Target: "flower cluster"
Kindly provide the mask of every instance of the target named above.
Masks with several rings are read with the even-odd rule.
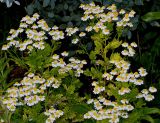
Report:
[[[94,86],[93,93],[97,95],[99,95],[98,99],[89,99],[87,103],[89,104],[93,103],[94,107],[94,109],[90,111],[87,112],[84,116],[84,118],[88,119],[92,118],[97,120],[101,120],[108,119],[110,123],[118,123],[120,120],[120,118],[128,118],[129,114],[128,113],[134,109],[134,106],[128,101],[132,98],[140,98],[144,97],[146,101],[150,101],[154,99],[153,95],[149,94],[149,92],[153,93],[157,91],[157,89],[153,87],[150,87],[149,90],[145,89],[142,90],[141,93],[135,92],[138,95],[134,97],[132,96],[130,99],[129,95],[134,92],[132,92],[132,89],[136,88],[136,87],[141,85],[145,83],[144,82],[143,78],[147,75],[147,73],[145,69],[141,67],[136,71],[131,71],[130,68],[131,64],[122,57],[127,57],[125,56],[133,57],[135,53],[134,47],[135,49],[138,45],[134,42],[130,43],[125,42],[120,45],[126,49],[121,52],[122,56],[118,53],[116,53],[115,57],[110,57],[109,63],[112,67],[108,69],[103,69],[106,71],[102,74],[102,78],[97,80],[92,82],[92,86]],[[104,11],[104,7],[100,8],[99,6],[95,6],[92,2],[91,4],[86,6],[82,4],[82,8],[86,10],[85,12],[88,14],[99,12],[98,14]],[[116,7],[113,5],[107,8],[107,9],[112,11],[112,12],[116,11],[117,13]],[[94,29],[94,27],[88,26],[85,31],[89,31],[93,29]],[[112,100],[107,100],[110,95],[114,97],[116,101]],[[129,17],[135,16],[133,11],[129,13]],[[106,86],[106,83],[114,83],[112,87],[108,86]],[[107,27],[101,28],[102,30],[101,34],[102,32],[104,35],[104,29],[108,28]],[[121,14],[126,12],[121,10]],[[128,22],[130,20],[124,20]],[[109,30],[108,29],[108,34],[109,34]],[[105,66],[101,66],[103,67],[102,70]],[[124,18],[127,19],[127,17]],[[97,18],[97,13],[96,16]],[[107,35],[107,30],[106,33]],[[108,95],[106,96],[103,95]]]
[[[34,47],[35,48],[40,49],[44,49],[44,40],[49,39],[46,36],[46,32],[50,30],[50,29],[47,24],[43,19],[39,20],[39,16],[36,12],[32,17],[29,17],[28,15],[22,18],[21,22],[18,29],[17,30],[11,29],[9,33],[10,34],[7,39],[9,42],[8,44],[4,45],[3,44],[2,50],[6,50],[13,46],[14,46],[20,50],[21,51],[27,50],[32,51]],[[26,39],[24,40],[19,38],[19,36],[23,36],[21,35],[26,35]]]
[[[45,89],[40,86],[41,85],[45,85],[46,80],[43,78],[37,75],[32,74],[34,73],[29,73],[27,76],[22,79],[19,83],[17,81],[13,86],[13,87],[7,89],[7,93],[6,96],[3,101],[3,104],[6,104],[8,109],[12,111],[15,111],[17,105],[18,107],[21,103],[22,105],[25,104],[29,106],[32,106],[36,104],[41,101],[43,101],[45,100],[45,96],[43,96],[44,90]]]
[[[122,9],[118,10],[114,4],[108,7],[104,6],[101,7],[93,2],[89,4],[81,4],[80,8],[84,9],[84,15],[81,19],[84,21],[93,20],[93,23],[90,23],[85,29],[86,32],[78,32],[79,28],[75,27],[71,28],[71,26],[64,31],[60,30],[57,26],[49,27],[46,22],[42,19],[40,20],[38,14],[35,14],[31,17],[27,16],[22,19],[19,27],[17,30],[11,29],[9,33],[10,35],[7,39],[10,43],[3,45],[2,50],[6,50],[13,46],[15,46],[20,51],[28,51],[30,52],[34,49],[38,49],[42,50],[46,48],[46,42],[44,41],[48,39],[47,35],[51,37],[53,42],[61,40],[65,38],[65,36],[73,36],[72,44],[77,44],[81,38],[85,37],[87,33],[93,30],[98,34],[91,36],[91,39],[95,39],[93,47],[95,46],[95,50],[88,53],[91,60],[93,55],[95,61],[90,64],[93,68],[96,67],[95,71],[91,69],[91,72],[89,69],[85,74],[94,78],[92,84],[93,88],[93,92],[97,98],[92,98],[87,101],[87,104],[93,104],[93,110],[87,112],[84,116],[85,119],[89,119],[92,118],[96,120],[102,120],[107,119],[111,123],[118,123],[121,118],[129,118],[129,112],[135,109],[136,107],[131,99],[136,99],[143,98],[147,101],[150,101],[154,99],[153,93],[157,92],[157,89],[154,87],[149,87],[149,89],[143,89],[140,93],[137,88],[144,83],[144,77],[148,74],[146,70],[141,67],[136,71],[130,70],[131,64],[122,57],[133,57],[136,53],[134,48],[138,46],[135,42],[129,43],[120,41],[112,43],[107,44],[111,37],[109,37],[114,27],[113,21],[116,23],[116,29],[122,29],[125,27],[133,27],[130,19],[134,17],[135,13],[132,9],[130,12],[128,12]],[[48,68],[44,67],[44,72],[42,69],[41,74],[36,73],[29,73],[19,82],[14,83],[12,87],[8,88],[2,102],[6,105],[7,109],[13,112],[15,111],[17,106],[25,105],[29,106],[33,106],[37,104],[46,100],[48,96],[46,92],[54,88],[55,90],[60,87],[63,80],[68,74],[75,77],[80,77],[84,72],[82,68],[87,64],[86,60],[80,60],[72,57],[71,56],[67,62],[67,57],[69,57],[69,52],[65,51],[59,54],[49,53],[53,55],[48,57],[52,60],[47,65]],[[47,117],[46,123],[53,123],[57,118],[61,117],[65,113],[61,110],[56,110],[54,106],[44,112]],[[117,51],[115,49],[121,45],[125,49],[120,53],[114,53]],[[19,36],[23,36],[27,36],[19,40]],[[110,59],[107,55],[112,53]],[[52,69],[53,71],[55,75],[52,74]],[[45,108],[49,106],[46,104]],[[76,33],[79,36],[75,36]],[[135,93],[133,89],[136,89]],[[112,52],[107,51],[112,50]],[[115,55],[117,57],[112,57]],[[67,97],[64,98],[67,100]],[[61,89],[57,92],[61,91]]]
[[[74,28],[68,27],[70,28],[66,28],[65,32],[67,33],[67,36],[71,36],[72,35],[78,31],[79,31],[79,28],[75,27]]]
[[[53,67],[60,67],[59,72],[58,70],[59,74],[62,74],[71,71],[69,70],[74,70],[75,74],[75,76],[79,77],[82,72],[83,74],[83,70],[82,69],[85,64],[86,64],[88,63],[84,60],[81,61],[77,59],[73,58],[71,58],[69,59],[70,63],[67,64],[63,59],[64,58],[60,58],[60,56],[56,54],[54,54],[52,58],[53,59],[52,66]],[[62,56],[67,56],[68,54],[66,53],[65,55],[63,52]]]
[[[105,89],[106,88],[97,84],[99,83],[94,81],[92,84],[92,86],[94,86],[93,94],[94,93],[95,94],[99,94],[99,93],[104,91]]]
[[[135,52],[134,48],[138,46],[137,45],[135,42],[133,42],[129,45],[127,42],[123,42],[125,43],[122,43],[122,47],[127,48],[121,52],[122,55],[131,57],[134,56]]]
[[[59,27],[56,26],[52,27],[52,29],[49,33],[49,35],[51,35],[53,40],[57,40],[64,39],[64,35],[63,31],[58,30],[58,28]]]
[[[39,16],[36,12],[32,17],[29,17],[28,15],[22,18],[21,22],[18,29],[17,30],[11,29],[9,33],[10,34],[7,38],[7,40],[10,42],[7,44],[3,45],[2,50],[6,50],[13,46],[14,46],[20,50],[20,51],[24,51],[26,50],[31,51],[35,48],[37,49],[41,49],[41,50],[45,48],[45,39],[46,41],[48,39],[47,34],[49,34],[52,38],[52,39],[57,41],[58,40],[64,39],[64,35],[63,31],[58,30],[58,28],[59,27],[55,26],[51,28],[47,25],[46,21],[42,19],[40,21]],[[23,38],[21,39],[18,37],[22,36],[23,34]],[[23,40],[25,35],[27,35],[26,36],[25,40]],[[73,31],[71,30],[69,31],[73,33]]]
[[[136,13],[132,10],[129,12],[127,12],[124,10],[123,9],[119,11],[115,5],[115,4],[112,5],[108,7],[104,6],[100,7],[99,5],[95,5],[95,3],[91,2],[93,3],[87,4],[81,4],[80,9],[81,7],[84,11],[84,15],[81,19],[82,21],[93,20],[98,20],[95,24],[94,26],[88,26],[86,29],[87,32],[91,31],[92,29],[96,31],[96,32],[100,32],[98,31],[102,30],[102,33],[106,35],[110,34],[110,32],[107,26],[106,27],[106,23],[109,23],[116,22],[118,28],[119,27],[127,27],[125,26],[133,27],[133,25],[130,21],[132,17],[133,18],[135,14]],[[106,12],[107,10],[107,14]]]
[[[47,116],[49,116],[49,118],[47,118],[46,123],[53,123],[56,119],[60,117],[64,114],[63,111],[59,110],[57,110],[52,107],[53,108],[49,108],[51,109],[45,111],[44,114]]]
[[[151,94],[149,93],[153,93],[157,92],[157,89],[154,87],[149,87],[148,91],[147,89],[144,89],[140,92],[142,93],[140,93],[135,97],[138,98],[143,98],[147,101],[150,101],[154,99],[154,96]]]
[[[94,118],[92,119],[100,120],[109,119],[109,122],[112,123],[118,123],[120,119],[120,117],[124,118],[128,118],[128,114],[127,112],[131,111],[135,108],[130,104],[129,105],[129,101],[126,99],[122,99],[120,103],[114,102],[116,101],[111,101],[106,99],[102,96],[97,98],[99,99],[98,100],[96,99],[92,100],[94,99],[87,100],[89,101],[86,103],[90,104],[93,103],[94,105],[95,110],[92,110],[88,112],[84,115],[84,118],[87,119]]]

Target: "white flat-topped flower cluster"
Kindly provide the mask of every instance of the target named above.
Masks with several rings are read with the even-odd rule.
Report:
[[[83,72],[83,70],[82,69],[85,64],[86,64],[88,63],[84,60],[80,60],[73,58],[73,57],[69,59],[70,63],[67,64],[63,59],[64,58],[60,58],[60,56],[56,54],[55,53],[52,57],[53,61],[52,63],[52,67],[57,68],[55,67],[60,67],[59,71],[58,69],[59,74],[61,74],[69,72],[71,70],[73,70],[75,72],[75,76],[80,77],[80,74],[84,73]],[[63,52],[61,55],[65,57],[69,55],[68,54],[67,52]]]
[[[149,93],[153,93],[157,92],[157,89],[156,88],[151,86],[151,88],[150,86],[148,90],[146,89],[144,89],[140,92],[142,93],[140,93],[135,97],[138,98],[143,98],[147,101],[150,101],[154,99],[155,97],[151,94]]]
[[[44,49],[44,41],[49,38],[46,36],[46,32],[50,30],[50,29],[47,24],[43,19],[39,20],[39,16],[36,12],[32,17],[27,16],[23,17],[20,24],[18,29],[17,30],[11,29],[9,33],[10,34],[7,38],[7,39],[9,42],[8,44],[4,45],[3,44],[2,50],[6,50],[14,46],[20,50],[20,51],[24,51],[27,50],[31,51],[34,49],[32,48],[40,49]],[[25,35],[26,37],[24,40]],[[23,38],[22,36],[23,34]]]
[[[95,32],[99,32],[97,31],[102,30],[102,33],[106,35],[110,34],[110,31],[108,27],[107,29],[106,23],[109,23],[116,22],[117,27],[127,27],[125,26],[133,27],[133,24],[129,21],[134,17],[135,13],[132,9],[130,12],[126,12],[126,11],[122,9],[119,11],[118,11],[116,6],[113,3],[112,5],[108,7],[104,6],[100,7],[99,5],[95,5],[95,3],[91,2],[93,3],[87,4],[81,4],[80,7],[81,8],[84,10],[84,15],[81,19],[82,21],[93,20],[98,21],[92,26],[88,26],[86,29],[87,32],[94,30]]]
[[[131,71],[130,68],[131,64],[127,61],[125,57],[133,57],[136,53],[135,49],[138,45],[134,42],[130,43],[124,42],[120,42],[121,46],[126,49],[121,52],[122,56],[118,53],[117,59],[110,57],[110,61],[107,61],[109,65],[104,66],[102,59],[98,61],[100,61],[102,65],[102,70],[106,71],[102,75],[101,79],[97,77],[92,83],[93,89],[93,93],[100,97],[97,99],[89,99],[87,103],[89,104],[93,103],[94,109],[87,112],[84,116],[84,118],[89,119],[91,118],[97,120],[101,120],[108,119],[109,123],[118,123],[121,118],[128,118],[129,112],[134,109],[134,105],[130,102],[131,98],[137,99],[139,98],[143,98],[143,96],[146,101],[150,101],[154,99],[154,96],[149,93],[157,92],[156,88],[152,87],[149,88],[150,91],[147,91],[147,89],[142,90],[142,92],[138,94],[138,92],[132,91],[139,86],[144,84],[144,78],[147,74],[146,70],[142,67],[137,70],[139,71]],[[102,37],[106,37],[114,31],[111,27],[115,22],[117,33],[119,29],[122,30],[127,27],[133,27],[133,24],[131,22],[135,14],[136,13],[132,10],[128,12],[122,9],[118,10],[114,4],[108,7],[104,6],[100,7],[99,5],[95,5],[95,3],[88,4],[81,4],[80,8],[84,9],[84,15],[81,19],[85,21],[89,20],[91,23],[87,26],[85,30],[89,32],[93,30],[97,33]],[[100,44],[97,43],[97,48],[101,49],[100,53],[103,54],[105,52],[107,45],[107,41],[103,42],[99,37]],[[113,66],[108,70],[103,67]],[[112,96],[116,99],[108,100]],[[100,66],[97,59],[96,65]],[[136,93],[131,97],[128,96],[134,93]],[[105,60],[104,56],[101,57]],[[102,51],[104,47],[105,51]],[[98,37],[96,40],[97,41]],[[117,44],[112,44],[115,45]]]
[[[92,118],[98,120],[110,119],[109,120],[109,122],[112,123],[118,123],[120,119],[119,117],[126,118],[128,118],[128,112],[133,110],[134,108],[130,103],[129,105],[129,101],[125,99],[121,100],[121,102],[120,103],[116,103],[118,102],[108,100],[101,96],[102,97],[98,97],[98,100],[96,99],[93,100],[93,99],[88,100],[87,104],[91,104],[93,103],[95,110],[92,110],[85,114],[84,117],[84,118],[88,119]]]
[[[36,104],[41,101],[43,101],[45,100],[45,96],[43,96],[44,91],[45,89],[41,87],[44,85],[46,86],[46,80],[43,78],[37,75],[32,74],[34,73],[29,73],[27,76],[22,79],[19,83],[17,81],[13,86],[13,87],[7,89],[7,93],[5,97],[4,96],[3,104],[6,104],[7,108],[11,111],[15,111],[17,105],[18,107],[20,102],[23,106],[25,104],[29,106],[32,106]]]
[[[132,9],[130,12],[128,12],[122,9],[118,10],[114,4],[108,7],[104,6],[95,5],[95,3],[91,3],[89,4],[83,4],[79,7],[84,10],[84,15],[81,19],[85,21],[89,20],[94,22],[85,27],[85,31],[81,32],[79,28],[75,27],[69,27],[64,30],[60,30],[58,26],[49,27],[46,22],[42,19],[40,20],[38,14],[35,14],[31,17],[27,16],[22,19],[19,27],[17,30],[11,29],[9,33],[11,35],[6,39],[10,42],[5,45],[3,45],[2,50],[7,50],[13,47],[17,48],[20,51],[26,51],[30,54],[34,48],[35,49],[42,50],[46,48],[47,40],[51,40],[51,43],[53,43],[60,40],[64,40],[66,36],[68,36],[72,44],[76,44],[80,42],[89,32],[93,30],[93,34],[95,33],[100,35],[96,35],[90,36],[94,43],[95,50],[87,53],[90,54],[88,61],[84,60],[80,60],[73,57],[69,57],[70,55],[68,51],[66,51],[59,53],[50,52],[49,61],[48,65],[41,66],[45,69],[41,71],[35,71],[35,73],[27,73],[23,79],[19,82],[14,83],[12,87],[8,88],[5,95],[3,97],[3,104],[6,105],[7,109],[13,112],[15,111],[17,106],[25,105],[30,107],[45,101],[48,90],[53,89],[58,89],[64,81],[63,80],[66,76],[70,75],[75,78],[81,77],[81,74],[85,73],[92,77],[93,81],[91,85],[93,86],[93,93],[97,98],[92,99],[92,98],[87,101],[87,104],[93,104],[93,109],[82,115],[85,119],[106,120],[110,123],[116,123],[120,122],[121,118],[128,118],[130,112],[136,108],[132,100],[139,100],[150,101],[155,98],[153,93],[158,92],[156,88],[152,86],[148,89],[144,89],[141,91],[138,90],[138,87],[144,84],[144,77],[148,74],[146,70],[141,66],[137,71],[133,71],[130,69],[131,65],[126,59],[126,57],[133,57],[136,53],[135,49],[138,45],[134,42],[130,43],[119,41],[119,35],[117,41],[116,36],[111,42],[112,36],[109,35],[112,34],[114,28],[122,30],[127,27],[134,27],[130,20],[134,17],[135,13]],[[56,119],[61,117],[64,113],[63,110],[56,110],[54,106],[44,112],[44,114],[49,117],[46,119],[46,123],[53,123]],[[115,49],[120,46],[124,49],[119,54]],[[106,56],[109,50],[113,50],[110,56]],[[84,64],[88,68],[88,72],[83,70]],[[95,57],[95,62],[90,61],[92,56]],[[25,36],[22,39],[18,38],[23,35]],[[86,64],[89,61],[90,63],[88,67]],[[90,69],[91,64],[91,75],[89,75]],[[98,40],[98,36],[102,39],[103,40]],[[95,74],[100,74],[99,75],[91,76]],[[93,40],[96,36],[96,41]],[[114,27],[114,23],[117,25]],[[94,53],[99,51],[101,52],[97,53]],[[67,100],[67,97],[64,98]],[[53,104],[56,106],[57,104]]]
[[[105,72],[102,76],[103,80],[104,78],[104,82],[104,84],[101,80],[100,82],[96,81],[92,82],[92,86],[94,86],[93,93],[97,95],[107,95],[104,93],[108,90],[105,90],[109,88],[105,86],[105,83],[113,82],[122,83],[121,87],[113,87],[111,91],[114,91],[118,89],[118,92],[115,93],[117,93],[121,96],[131,93],[133,88],[133,85],[139,86],[144,84],[143,79],[140,79],[140,77],[145,77],[147,74],[146,70],[143,68],[142,67],[138,69],[138,72],[130,72],[129,73],[131,64],[129,62],[122,59],[120,60],[112,60],[111,58],[110,63],[112,64],[116,67],[115,68],[113,67],[110,72]],[[89,112],[84,115],[84,118],[88,119],[91,118],[98,120],[109,119],[109,122],[112,123],[117,123],[120,121],[120,117],[124,118],[128,118],[128,112],[134,109],[134,108],[130,103],[129,105],[129,100],[125,99],[120,100],[120,102],[118,101],[111,101],[106,99],[105,96],[101,96],[97,98],[99,99],[92,99],[88,100],[88,104],[94,103],[94,110],[89,111]],[[143,98],[143,96],[146,101],[150,101],[154,99],[154,96],[150,94],[155,92],[158,90],[154,87],[150,87],[149,90],[145,89],[144,89],[134,98]],[[123,47],[127,47],[130,46],[126,42],[122,44]],[[137,47],[136,43],[134,42],[130,44],[133,47]],[[127,84],[124,84],[125,87],[123,87],[123,82]]]
[[[53,123],[57,118],[61,117],[64,113],[63,111],[54,109],[52,106],[50,109],[45,111],[44,114],[47,116],[49,116],[46,121],[46,123]]]

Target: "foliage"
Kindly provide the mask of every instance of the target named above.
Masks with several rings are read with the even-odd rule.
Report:
[[[143,16],[142,17],[143,20],[147,22],[150,22],[151,21],[160,19],[160,12],[150,12],[148,13]]]
[[[60,0],[36,0],[30,4],[25,8],[28,14],[31,15],[35,12],[41,13],[39,14],[45,19],[46,19],[50,26],[51,24],[52,26],[56,24],[61,25],[60,27],[63,28],[67,27],[67,25],[79,25],[81,21],[80,22],[81,11],[78,10],[79,4],[80,6],[80,1],[78,0]]]
[[[2,2],[6,3],[6,4],[8,8],[12,6],[13,2],[14,3],[18,5],[20,5],[19,1],[15,0],[1,0],[0,2]]]
[[[129,62],[136,53],[136,49],[140,45],[123,39],[124,33],[126,31],[132,30],[135,25],[135,11],[130,10],[130,6],[134,5],[132,0],[125,3],[132,2],[128,9],[121,9],[121,3],[126,1],[116,1],[116,5],[111,2],[105,3],[100,0],[86,4],[86,1],[80,1],[76,3],[75,7],[78,7],[80,2],[83,2],[79,7],[85,11],[82,15],[81,10],[72,13],[81,12],[76,16],[79,16],[75,25],[83,24],[76,28],[71,21],[76,21],[73,19],[69,19],[70,17],[65,18],[72,7],[71,0],[63,1],[50,0],[42,1],[37,0],[25,8],[31,15],[36,8],[46,16],[53,18],[54,24],[50,22],[54,26],[50,26],[36,13],[31,16],[27,16],[23,17],[18,28],[10,30],[6,43],[2,47],[2,54],[3,58],[0,61],[1,68],[0,69],[1,74],[0,78],[2,86],[1,89],[2,91],[0,101],[0,106],[2,112],[0,116],[2,122],[7,122],[42,123],[51,123],[55,122],[59,123],[63,122],[68,123],[74,122],[109,123],[129,123],[127,122],[135,123],[144,120],[153,123],[159,121],[159,119],[154,119],[153,114],[159,115],[160,111],[158,107],[152,108],[147,105],[151,101],[156,98],[155,93],[157,90],[154,85],[146,84],[145,77],[149,72],[140,65],[135,66],[132,62]],[[152,50],[146,52],[150,52],[155,55],[150,62],[154,62],[159,54],[159,38],[157,38]],[[25,71],[21,77],[12,76],[14,78],[7,79],[13,70],[7,68],[15,68],[17,67]],[[86,83],[90,84],[89,88],[90,92],[81,94],[80,91]],[[144,1],[133,1],[137,4],[142,5]],[[146,64],[147,69],[152,69],[153,65]],[[143,55],[140,58],[142,64],[145,60]],[[65,26],[62,27],[61,22],[65,22]],[[48,14],[42,9],[42,8],[46,9]],[[60,22],[56,20],[61,17]],[[55,8],[54,4],[60,7]],[[49,14],[50,6],[52,10]],[[143,38],[147,40],[147,35]],[[105,6],[101,6],[101,4],[106,4]],[[36,2],[40,6],[36,6]],[[61,25],[57,27],[55,24]],[[62,8],[62,3],[65,3]]]

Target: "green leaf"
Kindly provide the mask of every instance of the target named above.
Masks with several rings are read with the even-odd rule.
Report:
[[[75,112],[80,113],[84,113],[82,114],[86,113],[88,113],[86,112],[92,109],[90,108],[89,107],[89,106],[85,104],[74,104],[70,106],[71,110],[73,110]]]
[[[122,42],[116,39],[113,39],[113,41],[109,42],[107,46],[109,46],[107,47],[113,50],[117,48],[121,45]]]
[[[135,109],[132,113],[129,114],[129,118],[127,119],[123,119],[122,123],[137,123],[137,121],[141,116],[141,112],[138,112],[140,111]]]
[[[144,115],[145,114],[157,114],[155,113],[160,114],[160,109],[156,108],[148,108],[147,107],[143,108]]]
[[[83,122],[84,123],[96,123],[96,121],[92,119],[88,119]]]
[[[143,0],[135,0],[135,4],[138,5],[143,5]]]
[[[43,3],[43,7],[47,7],[49,5],[50,1],[51,0],[44,0]]]
[[[117,61],[120,61],[122,58],[119,53],[112,53],[110,57],[111,58],[109,59],[115,61],[113,60]]]
[[[160,119],[154,119],[154,123],[160,123]]]
[[[53,18],[54,17],[54,13],[52,12],[48,12],[48,17]]]
[[[95,50],[96,54],[99,54],[103,48],[102,44],[98,41],[94,41],[96,48],[95,46]]]
[[[34,10],[33,6],[34,8],[33,4],[31,4],[26,7],[25,8],[25,9],[29,15],[32,15]]]
[[[51,0],[50,5],[51,3],[51,9],[54,9],[55,5],[55,1],[57,0]]]
[[[160,18],[160,12],[148,12],[148,13],[143,16],[142,15],[142,20],[148,22],[155,20],[159,20]]]
[[[96,58],[96,53],[93,51],[91,51],[89,57],[91,60],[95,60]]]
[[[151,123],[155,123],[153,118],[152,117],[148,115],[143,115],[145,116],[141,117],[141,120],[145,120],[150,122]]]
[[[64,9],[67,10],[68,8],[68,4],[66,2],[64,5]]]

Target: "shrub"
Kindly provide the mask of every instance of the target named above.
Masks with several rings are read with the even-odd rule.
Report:
[[[81,4],[80,6],[84,11],[83,17],[81,17],[82,21],[88,21],[84,32],[79,27],[68,27],[64,29],[61,29],[57,26],[49,27],[45,21],[39,17],[37,13],[31,17],[27,15],[26,17],[22,18],[19,28],[17,30],[11,29],[10,34],[7,39],[9,41],[2,48],[10,60],[10,66],[18,66],[26,70],[24,77],[13,80],[10,85],[3,94],[1,107],[4,109],[3,118],[5,122],[35,122],[39,123],[42,122],[51,123],[55,121],[60,123],[63,122],[87,122],[86,118],[90,122],[108,122],[112,123],[123,122],[136,122],[141,119],[150,120],[148,121],[154,120],[149,116],[151,114],[160,112],[158,108],[150,108],[146,107],[146,101],[150,101],[154,99],[154,94],[157,90],[155,87],[149,86],[146,90],[141,87],[144,83],[144,77],[148,74],[146,70],[141,67],[136,70],[130,69],[135,65],[130,64],[129,59],[135,55],[137,44],[134,42],[129,42],[121,40],[123,30],[127,28],[133,27],[132,20],[134,19],[135,13],[133,10],[129,11],[122,9],[118,9],[115,4],[108,6],[100,6],[93,3],[87,4]],[[89,80],[90,77],[90,83],[93,87],[90,89],[94,91],[90,94],[84,93],[85,97],[80,96],[79,90],[84,82]]]

